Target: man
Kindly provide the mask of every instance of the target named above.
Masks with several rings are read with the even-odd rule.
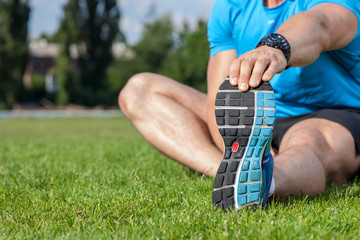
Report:
[[[273,134],[272,151],[274,158],[273,180],[270,185],[268,178],[272,171],[272,166],[265,166],[272,158],[264,155],[269,149],[271,134],[267,134],[267,142],[262,144],[262,167],[261,190],[257,189],[256,194],[266,192],[266,196],[257,197],[252,203],[263,204],[274,189],[277,196],[283,197],[290,193],[297,196],[303,193],[312,196],[323,191],[327,183],[334,182],[339,183],[355,177],[360,165],[360,33],[359,29],[360,9],[360,1],[342,0],[216,0],[208,25],[208,36],[211,48],[208,69],[208,94],[206,95],[163,76],[149,73],[138,74],[131,78],[119,96],[119,103],[122,110],[144,137],[155,147],[171,158],[193,169],[210,176],[216,176],[223,153],[224,145],[217,124],[214,111],[217,92],[224,79],[229,75],[229,82],[225,82],[223,88],[233,92],[235,85],[244,97],[250,87],[255,97],[264,88],[271,98],[273,94],[270,87],[260,88],[269,80],[275,92],[276,104],[276,123]],[[222,207],[234,206],[236,209],[251,204],[253,186],[248,185],[246,199],[243,203],[240,197],[241,187],[246,187],[240,178],[245,162],[249,160],[246,153],[234,169],[235,177],[225,189],[222,184],[218,187],[216,177],[214,184],[213,202],[218,205],[223,201]],[[237,143],[241,136],[236,135],[236,141],[230,144],[235,154],[239,151]],[[243,128],[240,116],[240,124],[234,127],[238,130]],[[251,135],[256,131],[251,121]],[[240,104],[237,109],[246,109]],[[268,127],[272,130],[272,122]]]

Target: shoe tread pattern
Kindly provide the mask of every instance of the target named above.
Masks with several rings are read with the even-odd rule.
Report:
[[[248,158],[246,154],[255,159],[263,143],[260,132],[257,139],[253,138],[249,144],[249,149],[246,149],[251,134],[253,130],[252,128],[256,129],[262,127],[266,124],[265,115],[269,115],[275,119],[275,114],[263,112],[263,117],[259,117],[263,120],[260,125],[253,124],[258,118],[255,106],[255,94],[252,88],[245,93],[226,90],[237,90],[237,88],[230,85],[228,80],[225,80],[219,89],[224,90],[217,93],[215,105],[216,107],[215,112],[216,120],[219,127],[219,131],[223,138],[225,149],[222,161],[218,169],[214,182],[213,203],[217,208],[222,208],[225,212],[228,207],[233,207],[235,204],[235,198],[234,194],[223,194],[223,191],[230,189],[234,190],[235,182],[241,180],[236,175],[238,168],[244,165],[241,162]],[[247,171],[246,182],[250,179],[257,179],[260,171],[254,163],[254,166],[250,165]],[[255,199],[254,191],[259,186],[249,186],[249,189],[240,189],[245,193],[246,203],[250,202]],[[257,91],[262,90],[266,92],[273,90],[269,82],[262,82],[258,89],[256,88]],[[233,153],[232,148],[235,141],[239,144],[237,151]],[[238,194],[236,201],[244,201]],[[269,100],[275,101],[274,97],[269,97]],[[237,100],[237,106],[233,103]],[[243,109],[245,107],[248,109]],[[238,188],[238,193],[240,192]]]

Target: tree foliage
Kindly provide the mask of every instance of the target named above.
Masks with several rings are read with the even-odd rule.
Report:
[[[144,31],[142,36],[139,42],[132,48],[135,54],[134,64],[139,67],[139,71],[145,71],[158,72],[162,66],[165,59],[174,46],[174,42],[173,35],[174,28],[172,24],[170,16],[165,16],[164,18],[160,18],[149,24],[145,24]]]
[[[27,49],[28,25],[29,16],[30,12],[30,8],[28,0],[1,0],[0,3],[0,76],[0,108],[9,108],[17,101],[21,100],[23,89],[23,85],[22,80],[25,70],[28,57]]]
[[[140,41],[130,48],[134,53],[134,58],[127,60],[120,60],[113,64],[111,68],[108,80],[109,89],[113,90],[114,101],[118,93],[132,75],[142,72],[150,72],[162,74],[182,83],[189,85],[201,91],[206,91],[206,84],[207,64],[209,56],[209,50],[207,38],[207,29],[205,21],[200,20],[194,30],[191,30],[187,23],[184,23],[181,30],[177,30],[171,20],[170,16],[165,16],[143,26],[145,27]]]
[[[133,53],[133,57],[128,57],[113,61],[112,50],[113,43],[117,41],[126,42],[119,28],[120,12],[116,0],[68,0],[63,9],[64,14],[58,27],[58,31],[51,35],[42,35],[46,40],[59,44],[59,54],[56,60],[55,68],[58,90],[55,97],[56,105],[65,105],[69,103],[75,103],[90,106],[101,104],[110,105],[116,105],[117,95],[128,79],[133,75],[140,72],[152,72],[162,74],[202,91],[206,91],[206,71],[209,52],[206,31],[206,23],[200,19],[195,29],[191,29],[185,22],[180,30],[172,23],[171,16],[167,15],[145,24],[141,39],[135,44],[127,47]],[[34,95],[40,98],[50,96],[38,87],[24,92],[22,80],[27,61],[27,44],[28,22],[30,10],[28,0],[0,0],[0,108],[8,108],[14,103]],[[43,76],[38,82],[43,82]]]
[[[94,105],[99,103],[99,96],[104,94],[105,86],[104,81],[107,69],[113,60],[111,49],[114,41],[122,36],[119,30],[119,25],[120,13],[116,0],[69,0],[64,7],[64,16],[62,20],[57,34],[60,44],[60,54],[57,60],[57,76],[59,84],[59,92],[57,98],[58,104],[66,104],[68,101],[88,105]],[[78,55],[74,62],[72,62],[70,50],[71,46]]]
[[[206,84],[207,66],[209,55],[209,48],[207,38],[207,31],[206,22],[199,20],[196,29],[192,32],[187,29],[186,24],[180,35],[183,39],[181,42],[179,49],[171,52],[165,59],[165,65],[161,67],[160,73],[165,75],[185,84],[193,87],[201,91],[206,91]]]

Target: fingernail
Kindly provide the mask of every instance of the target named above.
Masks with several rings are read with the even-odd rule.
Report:
[[[251,79],[250,85],[254,86],[258,84],[257,83],[258,81],[254,79],[252,81]]]
[[[240,90],[245,91],[248,89],[248,85],[246,83],[242,83],[240,87]]]
[[[232,78],[231,80],[231,84],[234,85],[238,84],[238,82],[237,78]]]
[[[267,81],[270,80],[270,75],[266,74],[263,76],[263,79]]]

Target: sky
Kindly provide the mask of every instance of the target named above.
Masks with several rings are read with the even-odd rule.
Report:
[[[191,26],[195,26],[198,19],[201,18],[207,20],[209,16],[212,6],[215,0],[134,0],[120,0],[119,3],[122,16],[120,23],[120,28],[125,35],[128,42],[132,44],[138,40],[142,30],[142,23],[149,21],[149,12],[153,5],[155,18],[170,13],[174,23],[179,27],[184,20],[189,22]],[[56,31],[57,27],[62,16],[62,6],[68,1],[64,0],[31,0],[32,10],[30,20],[30,38],[33,39],[38,37],[42,33],[46,33],[50,34]]]

